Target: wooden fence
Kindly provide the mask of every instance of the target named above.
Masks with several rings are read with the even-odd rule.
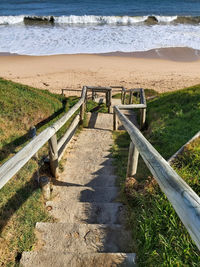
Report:
[[[91,86],[87,86],[87,91],[92,91],[92,100],[95,100],[96,94],[96,93],[100,92],[98,93],[105,93],[106,103],[107,108],[108,106],[108,112],[109,114],[111,110],[112,100],[112,88],[110,87],[99,87]]]
[[[87,88],[83,86],[82,94],[80,100],[61,118],[51,126],[47,128],[43,131],[31,141],[22,149],[0,167],[0,189],[21,169],[38,151],[47,141],[49,144],[49,155],[51,171],[53,176],[57,178],[58,172],[58,161],[61,156],[63,152],[63,145],[68,143],[74,132],[79,123],[83,121]],[[80,107],[80,115],[76,116],[71,125],[68,129],[64,136],[63,136],[59,142],[57,142],[57,138],[56,134],[59,129],[76,113]]]
[[[141,127],[143,127],[146,116],[146,101],[143,89],[135,89],[127,90],[122,87],[122,100],[124,100],[127,93],[130,93],[130,99],[135,91],[140,98],[140,104],[134,104],[115,106],[113,111],[114,117],[113,125],[115,130],[117,127],[117,117],[131,137],[127,171],[127,176],[131,176],[135,174],[137,170],[138,159],[139,153],[149,169],[159,184],[162,191],[164,192],[171,203],[199,249],[200,249],[200,199],[198,196],[177,173],[173,170],[169,164],[155,149],[145,138],[135,125],[131,123],[128,119],[119,109],[130,109],[137,108],[141,110]],[[78,124],[83,121],[87,96],[87,90],[91,90],[93,94],[100,91],[106,94],[107,104],[109,108],[111,106],[112,88],[92,87],[83,86],[82,92],[80,100],[61,118],[51,126],[47,128],[38,135],[14,156],[11,158],[0,167],[0,188],[2,188],[39,150],[47,141],[49,144],[49,154],[51,171],[54,177],[57,177],[58,173],[58,162],[62,155],[65,147],[73,135]],[[57,142],[56,132],[80,109],[80,114],[76,116],[68,129],[62,138]]]
[[[34,132],[34,138],[22,149],[0,167],[0,189],[37,153],[47,141],[49,144],[49,154],[50,166],[51,172],[54,177],[58,177],[58,163],[62,156],[68,144],[75,132],[79,124],[81,124],[83,121],[85,111],[87,96],[87,92],[90,91],[94,94],[94,92],[101,92],[106,94],[107,104],[110,111],[112,92],[112,88],[88,86],[84,86],[82,90],[81,96],[78,102],[61,118],[57,121],[51,126],[42,131],[37,137]],[[56,134],[61,127],[76,113],[80,108],[80,114],[75,116],[71,124],[62,138],[61,138],[58,143]]]
[[[114,131],[116,128],[116,117],[118,118],[130,136],[131,140],[129,151],[128,163],[127,170],[127,176],[135,175],[137,171],[138,159],[139,154],[141,155],[144,161],[161,188],[176,211],[178,215],[188,231],[191,237],[196,244],[200,250],[200,198],[189,186],[172,168],[169,164],[158,152],[145,138],[135,125],[131,123],[128,119],[120,110],[121,106],[114,106]]]
[[[142,129],[145,123],[146,119],[146,109],[147,107],[146,102],[145,93],[143,88],[135,89],[130,89],[128,90],[123,87],[121,87],[122,89],[121,95],[122,105],[118,105],[117,107],[121,110],[126,110],[131,109],[129,110],[135,109],[139,109],[140,111],[140,129]],[[140,99],[140,103],[138,104],[132,104],[133,97],[133,93],[137,93],[137,99]],[[114,130],[116,130],[117,126],[117,122],[115,112],[115,110],[113,110],[113,114],[114,118],[113,123]],[[129,94],[129,104],[124,104],[125,102],[126,93],[127,94]],[[120,88],[118,87],[112,87],[115,88]]]

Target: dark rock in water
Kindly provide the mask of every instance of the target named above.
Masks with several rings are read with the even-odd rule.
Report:
[[[199,24],[200,22],[200,17],[198,16],[193,16],[195,17],[189,16],[179,16],[175,21],[174,19],[174,23],[185,24]]]
[[[24,24],[32,25],[33,24],[46,24],[50,23],[53,24],[55,20],[53,16],[44,17],[40,16],[42,17],[36,16],[28,16],[24,17]]]
[[[158,19],[154,16],[148,16],[148,17],[145,22],[146,24],[150,25],[157,24],[158,23]]]

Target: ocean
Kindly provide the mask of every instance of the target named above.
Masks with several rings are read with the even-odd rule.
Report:
[[[188,47],[199,50],[200,48],[200,0],[100,0],[79,0],[75,1],[69,0],[0,0],[0,53],[15,53],[24,55],[43,55],[66,54],[89,53],[106,53],[118,51],[125,52],[148,51],[146,50],[168,47]]]

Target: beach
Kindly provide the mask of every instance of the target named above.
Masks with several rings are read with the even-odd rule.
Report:
[[[58,93],[64,88],[68,89],[67,94],[79,94],[83,85],[104,86],[123,86],[127,88],[148,88],[163,92],[179,89],[200,83],[200,5],[198,1],[194,3],[189,0],[170,0],[162,2],[142,0],[138,2],[129,0],[125,1],[104,0],[92,3],[88,0],[76,1],[65,0],[53,1],[29,1],[21,0],[17,6],[15,0],[0,1],[0,77],[24,84]]]
[[[0,77],[20,83],[38,88],[45,89],[55,93],[61,93],[61,89],[66,88],[73,91],[66,91],[67,96],[77,94],[76,90],[80,90],[84,85],[101,86],[112,86],[116,85],[123,86],[127,88],[145,88],[154,89],[159,92],[165,92],[180,89],[200,83],[200,61],[193,50],[188,48],[171,48],[157,51],[152,50],[148,52],[134,53],[120,53],[96,54],[59,55],[45,56],[25,56],[4,54],[0,55]]]

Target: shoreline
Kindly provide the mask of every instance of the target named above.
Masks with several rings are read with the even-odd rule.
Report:
[[[101,53],[84,53],[68,54],[36,55],[27,55],[5,52],[0,52],[0,57],[3,56],[18,56],[37,57],[41,57],[60,56],[81,55],[81,56],[86,55],[108,56],[123,57],[143,58],[144,59],[161,59],[182,62],[191,62],[200,60],[200,50],[191,48],[189,47],[165,47],[163,48],[157,48],[145,51],[137,51],[129,52],[117,51]]]
[[[200,50],[195,49],[187,47],[168,47],[164,48],[159,48],[153,49],[146,51],[126,52],[122,52],[118,51],[114,52],[104,53],[99,54],[99,55],[106,56],[112,56],[131,57],[136,58],[155,59],[161,59],[173,61],[182,62],[191,62],[200,60]]]
[[[63,55],[41,56],[32,56],[0,54],[0,77],[34,87],[48,90],[55,93],[61,93],[61,89],[66,88],[73,90],[76,89],[81,89],[83,85],[100,86],[109,86],[116,85],[123,86],[127,88],[137,88],[139,87],[153,89],[159,92],[165,92],[180,89],[200,83],[200,61],[198,51],[188,48],[170,48],[168,49],[159,49],[159,51],[151,50],[146,52],[126,53],[118,52],[102,54],[85,54]],[[68,95],[78,94],[71,90]]]

